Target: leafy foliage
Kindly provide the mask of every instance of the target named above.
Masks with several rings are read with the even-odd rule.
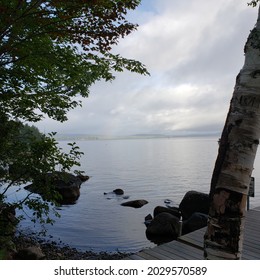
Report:
[[[112,53],[112,47],[136,29],[137,25],[129,22],[126,18],[128,11],[136,8],[141,0],[1,0],[0,5],[0,168],[0,202],[4,201],[10,188],[24,184],[40,182],[46,174],[57,170],[68,171],[79,165],[81,153],[75,143],[71,143],[69,152],[65,153],[59,148],[53,134],[43,135],[34,127],[30,127],[21,123],[26,121],[37,122],[46,116],[62,122],[67,120],[66,112],[82,104],[79,97],[85,97],[89,96],[89,87],[94,83],[102,79],[109,81],[114,80],[114,73],[126,70],[142,74],[149,74],[143,64],[133,59],[128,59]],[[51,222],[48,216],[50,203],[28,193],[28,196],[17,202],[15,206],[21,208],[25,205],[34,211],[34,217],[46,222]],[[45,198],[52,202],[56,201],[57,195],[51,186],[45,186]]]
[[[17,187],[16,191],[20,191],[20,185],[31,183],[41,187],[42,182],[48,173],[52,173],[58,169],[64,172],[70,171],[72,167],[79,166],[79,159],[82,154],[79,150],[75,143],[69,143],[70,149],[69,153],[64,153],[59,147],[53,133],[47,136],[40,133],[36,127],[30,127],[19,122],[15,121],[0,121],[0,131],[4,131],[7,127],[9,132],[4,134],[5,138],[1,138],[0,161],[0,188],[0,202],[4,200],[10,188]],[[46,184],[42,186],[44,194],[44,199],[29,193],[24,197],[14,203],[14,206],[21,209],[26,206],[33,211],[32,221],[36,221],[36,218],[42,222],[53,222],[48,216],[49,211],[51,206],[58,203],[59,195],[54,189],[53,184]]]
[[[250,2],[247,4],[250,6],[256,7],[258,2],[259,2],[259,0],[255,0]]]
[[[119,55],[115,55],[110,52],[113,45],[117,44],[120,38],[124,37],[136,29],[136,25],[128,22],[125,17],[128,9],[134,9],[141,1],[133,0],[76,0],[47,1],[35,0],[27,1],[5,0],[0,3],[0,85],[1,91],[0,106],[6,115],[31,121],[38,121],[46,114],[51,118],[61,121],[65,121],[67,112],[81,103],[73,97],[79,94],[84,97],[88,97],[90,85],[101,79],[108,81],[114,78],[113,71],[121,71],[125,69],[144,74],[148,73],[144,66],[138,61],[125,59]]]

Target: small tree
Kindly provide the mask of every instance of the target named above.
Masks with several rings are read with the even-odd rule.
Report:
[[[255,28],[250,33],[244,49],[245,55],[245,62],[243,67],[237,77],[234,91],[226,121],[221,137],[218,155],[215,166],[212,178],[210,195],[211,199],[208,228],[204,240],[204,253],[206,259],[240,259],[242,255],[243,234],[247,196],[255,157],[260,137],[260,10]],[[256,6],[258,1],[253,1],[248,4]]]
[[[38,181],[47,173],[56,170],[58,165],[62,171],[70,171],[73,166],[78,165],[81,153],[75,144],[70,144],[71,148],[70,153],[64,153],[58,146],[52,134],[48,136],[31,134],[26,136],[20,132],[26,130],[21,121],[37,122],[46,116],[62,122],[67,119],[66,113],[77,106],[81,106],[81,102],[78,96],[87,97],[89,93],[89,87],[94,83],[102,79],[109,81],[114,80],[114,73],[125,69],[142,74],[149,74],[140,62],[122,57],[118,54],[113,54],[111,50],[113,45],[136,29],[137,25],[128,22],[126,18],[127,12],[136,8],[140,0],[53,0],[49,1],[37,0],[3,0],[0,5],[0,131],[0,203],[5,200],[6,194],[11,187]],[[33,198],[29,195],[14,205],[19,207],[24,203],[33,209],[36,217],[42,219],[46,214],[46,221],[50,221],[48,217],[49,204],[37,198]],[[46,188],[48,200],[55,200],[55,195],[51,188]]]
[[[87,97],[89,93],[89,87],[98,80],[103,79],[110,81],[114,79],[113,72],[125,69],[143,74],[147,74],[146,70],[140,62],[130,59],[126,59],[111,53],[112,46],[118,43],[119,39],[131,33],[137,26],[127,21],[125,17],[129,9],[135,9],[140,0],[61,0],[57,1],[29,0],[3,0],[0,4],[0,86],[1,90],[0,101],[1,111],[10,118],[19,118],[31,121],[38,121],[46,114],[51,118],[61,121],[66,121],[66,112],[81,104],[79,99],[74,98],[79,95]]]

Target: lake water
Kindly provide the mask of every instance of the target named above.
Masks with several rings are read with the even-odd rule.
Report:
[[[52,235],[54,240],[60,239],[71,246],[84,250],[105,251],[129,251],[134,252],[146,247],[155,246],[146,238],[144,220],[145,216],[153,213],[153,209],[159,205],[165,206],[164,199],[171,199],[174,206],[178,205],[186,192],[190,190],[195,190],[208,193],[209,189],[211,176],[217,154],[218,145],[216,137],[187,137],[181,138],[131,139],[82,141],[76,142],[85,154],[81,160],[82,164],[81,168],[91,178],[81,186],[81,196],[75,205],[62,206],[60,210],[61,218],[57,219],[55,226],[48,226],[48,234]],[[122,188],[130,200],[141,199],[146,199],[149,203],[138,209],[120,206],[122,202],[127,201],[117,197],[104,196],[104,192],[110,192],[116,188]],[[256,190],[260,179],[260,161],[258,156],[255,165]],[[256,197],[251,199],[251,207],[260,206],[260,199],[256,192]],[[24,221],[22,226],[27,229],[32,227],[28,221]],[[65,146],[65,142],[60,142],[61,146]]]

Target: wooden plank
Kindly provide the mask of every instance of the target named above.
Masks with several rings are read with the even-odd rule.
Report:
[[[206,231],[206,227],[204,227],[202,228],[192,232],[185,235],[180,236],[178,239],[183,237],[184,236],[191,236],[195,237],[193,238],[198,237],[203,239],[203,237]]]
[[[257,224],[252,224],[249,226],[250,225],[245,225],[245,231],[243,232],[247,232],[251,231],[253,233],[257,233],[257,229],[258,231],[260,228],[259,224],[256,223]],[[258,222],[259,223],[260,223],[260,221]]]
[[[178,239],[179,242],[184,242],[182,243],[188,244],[194,247],[199,249],[203,249],[203,242],[202,240],[198,240],[191,238],[193,237],[187,236],[183,236],[183,237]]]
[[[155,248],[148,250],[144,250],[143,252],[148,254],[149,255],[153,256],[161,260],[168,260],[172,259],[172,255],[171,257],[168,253],[167,255],[167,252],[161,251],[158,252],[158,250],[156,250],[156,246]]]
[[[144,258],[136,254],[134,254],[129,256],[125,259],[136,260],[146,260]]]
[[[259,228],[259,224],[260,220],[256,220],[251,217],[247,217],[246,220],[247,218],[247,222],[245,224],[245,228],[253,228],[255,226]]]
[[[249,225],[246,224],[245,227],[245,232],[250,231],[255,232],[256,234],[257,230],[259,230],[260,229],[259,222],[260,224],[260,220],[258,223],[253,223]]]
[[[253,260],[259,259],[259,253],[256,253],[250,250],[248,250],[244,249],[243,251],[242,249],[242,259],[246,259]]]
[[[177,240],[167,243],[161,245],[150,249],[146,249],[136,254],[128,256],[126,259],[144,260],[146,259],[148,260],[171,259],[175,260],[182,259],[203,259],[204,235],[206,231],[206,227],[185,235],[181,236]],[[260,207],[256,208],[258,209],[250,210],[246,213],[244,240],[242,255],[242,259],[249,260],[260,260],[260,240],[259,236],[260,228]]]
[[[248,219],[249,219],[256,222],[260,220],[259,213],[259,211],[251,211],[247,213],[246,214],[246,224],[248,223]]]
[[[167,250],[173,251],[176,255],[177,254],[185,259],[202,259],[203,255],[203,251],[191,246],[185,244],[180,242],[172,242],[165,244],[164,249]]]
[[[177,250],[174,250],[168,246],[164,246],[160,249],[163,250],[166,252],[168,252],[168,254],[173,255],[174,259],[178,260],[179,259],[188,259],[192,257],[188,254],[187,255],[187,251],[185,252],[181,252]]]
[[[176,255],[176,252],[170,251],[165,250],[165,248],[159,248],[162,246],[158,246],[154,248],[153,249],[153,250],[162,254],[163,255],[168,257],[172,260],[176,260],[180,259],[180,257],[177,253]]]
[[[259,233],[252,231],[246,231],[244,234],[244,242],[251,241],[258,243],[259,243]]]
[[[243,248],[249,249],[249,251],[252,247],[252,250],[257,251],[259,251],[260,253],[260,248],[259,244],[257,244],[253,242],[247,242],[243,244]]]
[[[179,242],[175,243],[172,243],[165,245],[165,249],[169,250],[173,250],[174,251],[179,252],[179,254],[187,253],[188,255],[193,256],[201,255],[202,250],[200,250],[192,246],[186,244],[184,243]]]
[[[151,255],[146,252],[142,251],[140,252],[138,252],[137,255],[147,260],[159,260],[159,258]],[[151,251],[153,250],[151,249],[150,249]]]

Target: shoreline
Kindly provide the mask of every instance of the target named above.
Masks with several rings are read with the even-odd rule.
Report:
[[[43,239],[38,236],[34,236],[29,234],[19,233],[13,237],[13,241],[16,246],[17,254],[14,255],[14,259],[31,259],[54,260],[120,260],[125,258],[130,255],[134,254],[134,252],[130,253],[120,252],[108,252],[104,251],[100,252],[88,251],[81,251],[68,245],[56,242],[56,241],[47,240]],[[40,252],[40,258],[30,256],[24,251],[29,248],[33,248]],[[22,253],[18,252],[24,252]]]

